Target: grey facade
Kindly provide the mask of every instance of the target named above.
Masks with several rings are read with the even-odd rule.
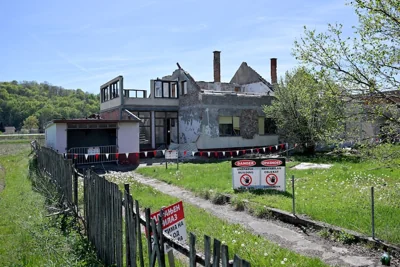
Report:
[[[141,150],[159,149],[161,147],[170,147],[171,145],[188,146],[192,149],[203,150],[226,150],[230,149],[260,147],[278,144],[278,137],[271,126],[272,121],[266,120],[262,109],[262,105],[269,105],[273,98],[273,86],[265,80],[255,71],[243,62],[229,84],[220,81],[219,52],[214,54],[214,77],[218,80],[211,82],[197,81],[186,71],[179,66],[172,74],[159,79],[150,81],[150,92],[148,96],[146,90],[124,89],[122,75],[101,86],[101,116],[108,119],[127,119],[130,113],[137,116],[142,120],[140,131]],[[104,96],[111,95],[116,97],[110,99]],[[118,95],[114,91],[118,89]]]

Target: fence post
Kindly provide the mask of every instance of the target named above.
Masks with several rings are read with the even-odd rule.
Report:
[[[77,213],[79,209],[78,206],[78,175],[75,169],[75,167],[73,164],[72,170],[74,175],[73,179],[75,180],[73,180],[74,186],[73,184],[74,192],[74,200],[76,207],[76,209]]]
[[[130,220],[129,215],[130,217],[129,209],[131,208],[130,205],[129,201],[130,189],[129,184],[124,184],[125,194],[124,200],[125,218],[125,238],[126,262],[126,266],[129,267],[131,266],[130,244],[130,240],[129,242],[130,236],[129,227],[128,223]]]
[[[372,239],[375,239],[375,229],[374,212],[374,187],[371,187],[371,217],[372,233]]]
[[[295,210],[295,188],[294,175],[292,175],[292,212],[294,216],[296,215]]]

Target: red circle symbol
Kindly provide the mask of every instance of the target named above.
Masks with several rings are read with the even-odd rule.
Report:
[[[267,175],[266,178],[266,183],[271,186],[276,185],[278,181],[278,176],[272,173],[271,173]]]
[[[247,186],[251,185],[252,181],[252,177],[248,174],[243,174],[240,178],[240,182],[243,186]]]

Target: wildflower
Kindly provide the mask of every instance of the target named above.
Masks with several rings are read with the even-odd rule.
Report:
[[[241,247],[245,247],[245,243],[244,245],[242,242]]]
[[[284,265],[285,263],[285,261],[281,261],[281,264]]]
[[[255,241],[255,245],[258,245],[257,241],[256,243]]]
[[[226,244],[226,242],[224,241],[222,241],[222,244]]]
[[[284,258],[285,263],[287,260],[287,258]]]
[[[266,258],[268,255],[268,253],[265,252],[264,255]]]
[[[232,243],[236,243],[236,240],[232,240]]]

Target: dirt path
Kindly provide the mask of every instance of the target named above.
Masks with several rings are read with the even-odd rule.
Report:
[[[215,216],[233,223],[241,224],[255,234],[261,235],[273,242],[305,256],[318,257],[328,264],[335,266],[381,266],[380,261],[381,252],[371,251],[359,246],[347,246],[337,243],[325,240],[316,235],[310,235],[306,234],[298,228],[288,224],[273,220],[258,219],[245,212],[233,210],[230,205],[213,205],[210,201],[194,196],[194,194],[188,191],[172,185],[131,172],[124,175],[133,176],[135,180],[143,184],[148,185],[164,193],[181,199],[186,202],[206,210]]]

